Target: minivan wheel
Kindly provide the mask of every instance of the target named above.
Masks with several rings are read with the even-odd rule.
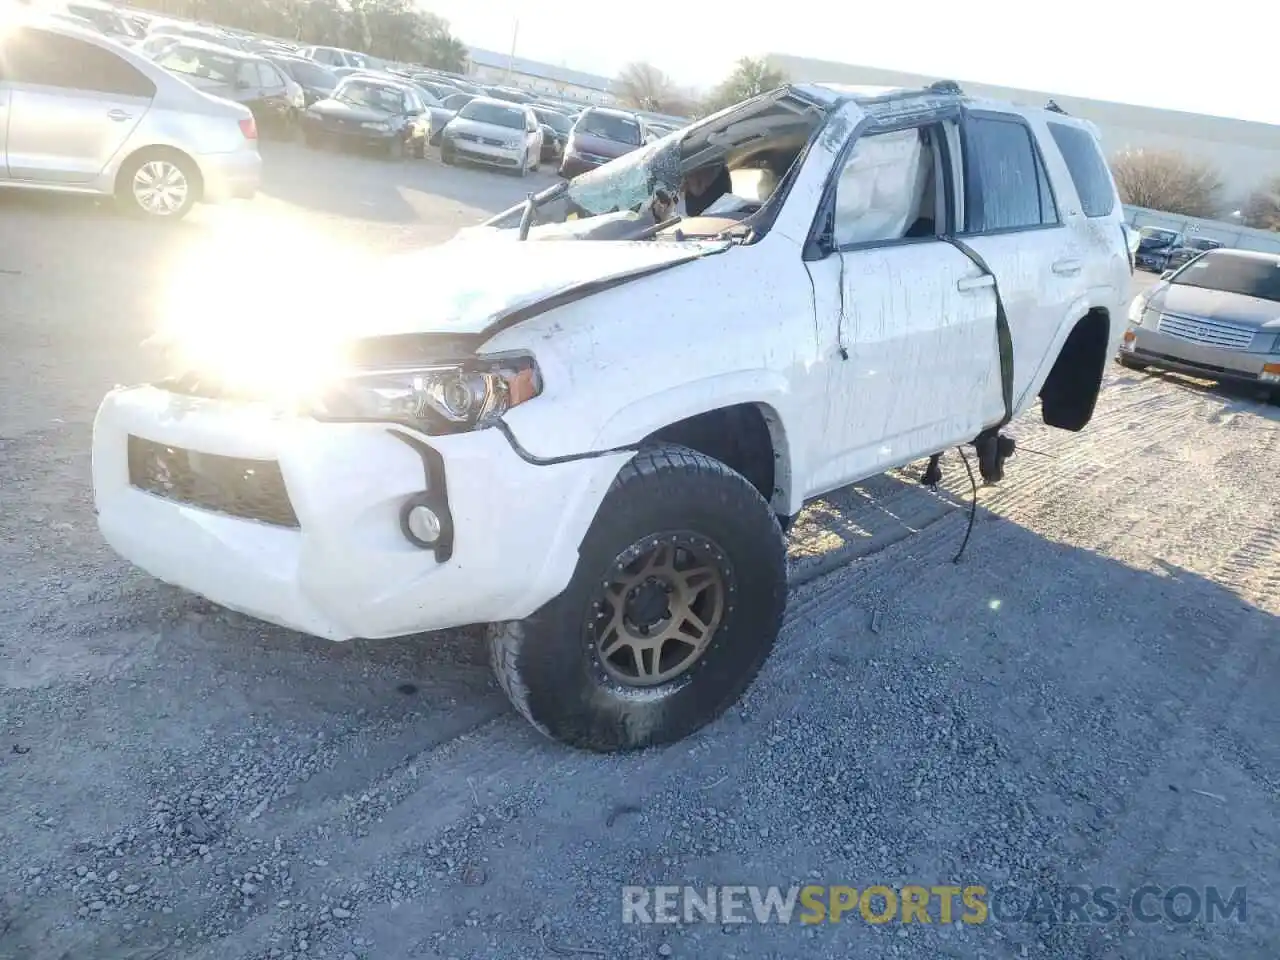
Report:
[[[196,201],[199,190],[199,177],[193,163],[188,159],[174,152],[142,154],[126,163],[117,180],[117,200],[124,211],[132,215],[155,219],[178,220],[186,216]]]
[[[582,543],[574,576],[562,593],[526,619],[488,626],[489,657],[499,682],[518,711],[546,735],[573,746],[598,751],[630,750],[680,740],[716,718],[741,696],[766,660],[780,629],[787,596],[785,541],[769,505],[746,479],[723,464],[683,446],[665,445],[642,449],[617,475]]]

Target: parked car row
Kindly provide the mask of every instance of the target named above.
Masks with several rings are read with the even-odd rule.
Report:
[[[1137,268],[1159,273],[1183,265],[1206,251],[1223,248],[1227,245],[1220,241],[1203,237],[1186,236],[1172,229],[1152,226],[1144,226],[1138,229],[1138,243],[1133,262]]]

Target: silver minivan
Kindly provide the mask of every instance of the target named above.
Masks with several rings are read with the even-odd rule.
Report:
[[[143,57],[99,34],[50,18],[17,19],[0,28],[0,121],[0,171],[0,187],[112,196],[129,212],[152,218],[176,219],[185,215],[195,202],[254,196],[262,173],[255,120],[247,108],[199,91]]]

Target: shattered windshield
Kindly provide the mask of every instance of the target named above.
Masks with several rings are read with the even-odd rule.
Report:
[[[568,199],[581,215],[596,215],[632,209],[646,202],[661,188],[673,194],[678,191],[682,176],[681,136],[671,135],[576,178],[569,184]]]
[[[566,182],[562,182],[491,218],[482,226],[509,230],[523,225],[530,238],[560,239],[569,235],[605,239],[648,238],[682,220],[690,220],[686,179],[690,171],[723,171],[711,184],[697,187],[698,203],[695,216],[711,204],[705,195],[714,190],[732,209],[716,208],[717,235],[728,220],[741,223],[763,207],[775,188],[742,197],[730,196],[733,171],[769,169],[775,176],[757,178],[777,185],[827,118],[827,109],[788,90],[748,101],[656,140]],[[602,232],[592,233],[591,224],[550,232],[537,227],[598,218]]]

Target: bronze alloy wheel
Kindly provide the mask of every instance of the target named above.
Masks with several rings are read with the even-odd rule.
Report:
[[[681,676],[699,661],[732,606],[733,578],[722,549],[707,537],[689,533],[651,536],[633,545],[616,557],[597,591],[587,628],[595,663],[615,682],[634,687],[654,687]]]

